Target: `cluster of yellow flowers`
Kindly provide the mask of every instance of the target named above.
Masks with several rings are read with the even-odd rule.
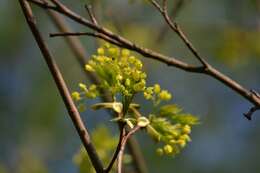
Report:
[[[79,87],[81,90],[81,92],[76,91],[72,93],[72,97],[75,101],[79,101],[83,98],[81,97],[84,96],[88,98],[92,98],[92,99],[97,97],[99,95],[99,91],[97,90],[97,86],[93,84],[88,87],[87,86],[86,84],[80,83],[79,82]]]
[[[85,67],[87,72],[94,73],[99,77],[100,81],[98,85],[93,85],[88,86],[82,83],[79,84],[80,91],[76,91],[72,93],[73,99],[79,103],[78,106],[81,112],[85,110],[84,98],[93,99],[101,95],[99,91],[101,90],[105,90],[111,94],[113,98],[113,102],[98,103],[91,106],[93,110],[100,109],[111,109],[120,115],[118,118],[122,121],[127,123],[130,128],[132,128],[136,125],[146,129],[148,134],[154,138],[158,142],[163,143],[163,146],[157,149],[158,154],[174,155],[180,152],[181,149],[185,147],[187,143],[191,140],[189,136],[191,129],[191,125],[197,124],[197,118],[189,114],[185,114],[181,113],[182,109],[173,104],[163,105],[159,104],[163,101],[168,101],[172,99],[172,95],[169,91],[162,89],[159,84],[147,87],[146,82],[147,74],[142,71],[143,65],[141,61],[136,57],[130,54],[130,51],[126,49],[120,49],[109,44],[105,44],[105,45],[97,49],[96,55],[92,55]],[[139,111],[140,105],[132,102],[134,95],[138,93],[142,93],[145,99],[153,102],[153,107],[149,117],[143,115]]]
[[[156,84],[152,87],[147,87],[144,92],[144,95],[145,99],[149,100],[153,100],[155,104],[159,104],[161,100],[163,101],[167,101],[171,99],[172,97],[171,93],[170,93],[166,90],[161,90],[161,88],[159,84]]]
[[[142,68],[143,64],[139,59],[134,56],[130,55],[130,51],[126,49],[119,50],[119,48],[110,46],[109,44],[105,44],[104,46],[97,49],[97,55],[93,55],[90,61],[86,64],[85,69],[90,72],[94,72],[100,77],[102,82],[101,87],[107,89],[114,95],[120,93],[125,96],[132,96],[136,93],[144,90],[146,86],[146,73],[142,72]]]
[[[191,126],[186,124],[187,125],[176,124],[169,130],[170,134],[167,135],[162,137],[164,139],[160,139],[165,143],[164,146],[162,148],[158,148],[157,150],[157,154],[162,155],[164,154],[169,155],[175,155],[179,153],[181,149],[185,147],[187,143],[191,141],[189,135],[191,132]]]

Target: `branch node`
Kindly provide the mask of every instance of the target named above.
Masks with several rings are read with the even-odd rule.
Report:
[[[248,112],[243,114],[248,120],[252,120],[252,116],[256,111],[260,110],[260,106],[253,106],[253,108],[252,106]]]
[[[91,20],[93,24],[98,25],[98,23],[94,14],[93,9],[91,5],[87,5],[86,3],[85,8],[86,9]]]
[[[260,98],[260,93],[255,90],[251,89],[250,92],[257,97]]]

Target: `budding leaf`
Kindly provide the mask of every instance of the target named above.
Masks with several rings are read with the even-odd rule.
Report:
[[[180,113],[182,110],[178,105],[174,104],[168,104],[170,105],[165,105],[160,108],[159,115],[162,116],[172,116],[172,115]]]
[[[135,127],[134,126],[132,122],[131,123],[130,119],[124,119],[126,123],[131,129]]]
[[[114,102],[113,105],[113,110],[118,113],[121,113],[123,109],[123,106],[121,102]]]
[[[161,138],[161,136],[159,132],[154,129],[151,125],[148,125],[146,129],[147,129],[147,133],[156,141],[159,142]]]
[[[103,103],[98,103],[91,106],[91,108],[95,110],[102,109],[113,109],[115,112],[120,113],[122,112],[123,106],[121,102],[107,102]]]
[[[137,125],[141,127],[145,127],[150,124],[150,122],[146,117],[142,116],[143,117],[139,117],[137,121]]]
[[[199,124],[199,119],[193,115],[189,114],[179,114],[171,116],[171,120],[175,122],[182,123],[180,124],[185,124],[194,125]]]

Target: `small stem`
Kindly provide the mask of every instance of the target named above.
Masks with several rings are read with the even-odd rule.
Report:
[[[106,173],[109,173],[113,166],[117,158],[121,148],[123,138],[125,134],[125,124],[119,124],[120,128],[120,133],[119,140],[115,153],[114,153],[112,158],[108,166],[105,170]]]
[[[92,22],[97,25],[98,23],[92,10],[92,6],[90,5],[85,5],[85,7],[87,11]]]
[[[128,139],[141,128],[140,126],[136,126],[124,136],[122,140],[120,150],[118,154],[118,173],[122,173],[123,162],[123,158],[125,147],[126,144]]]
[[[186,3],[184,3],[188,0],[178,0],[175,4],[173,8],[171,9],[170,16],[171,19],[175,19],[176,18],[178,14],[182,9]],[[163,41],[168,31],[168,25],[164,25],[159,29],[159,33],[156,39],[155,39],[157,43]]]

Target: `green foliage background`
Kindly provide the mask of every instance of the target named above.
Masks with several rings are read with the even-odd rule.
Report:
[[[45,65],[38,48],[26,24],[17,1],[0,0],[0,74],[1,78],[0,97],[0,173],[18,172],[16,173],[77,172],[77,168],[72,159],[80,146],[80,142]],[[260,169],[259,161],[260,153],[258,148],[260,141],[259,113],[256,113],[254,120],[249,122],[243,118],[242,114],[249,108],[250,104],[218,82],[203,75],[190,74],[148,59],[142,59],[145,63],[144,67],[149,76],[148,83],[159,83],[174,94],[175,101],[188,111],[200,116],[201,124],[194,128],[192,135],[193,140],[181,154],[175,157],[159,157],[154,153],[155,145],[141,133],[137,135],[149,167],[150,172],[176,172],[181,173],[192,172],[207,173],[205,172],[218,173],[243,172],[258,173]],[[248,88],[259,89],[260,85],[260,75],[259,0],[253,0],[246,1],[240,0],[220,1],[191,0],[178,15],[177,20],[202,55],[212,64]],[[155,41],[156,36],[160,27],[163,23],[161,17],[151,6],[137,1],[129,4],[126,0],[96,0],[98,21],[113,30],[138,43],[170,55],[175,55],[189,62],[194,62],[194,59],[174,33],[168,32],[164,41],[159,43]],[[48,38],[48,33],[56,31],[45,12],[34,6],[38,24],[45,36],[71,89],[76,90],[78,82],[87,81],[70,51],[61,38],[52,39]],[[109,122],[110,118],[105,111],[95,112],[90,110],[82,115],[90,131],[97,128],[99,123],[104,123],[110,128],[112,135],[117,135],[117,130],[113,123]],[[83,6],[87,1],[75,1],[63,0],[66,4],[83,15],[87,16]],[[82,37],[83,42],[88,53],[91,54],[95,51],[97,43],[92,38]],[[77,31],[85,31],[85,28],[68,21]],[[150,105],[144,105],[148,113]],[[141,97],[137,98],[142,101]]]

